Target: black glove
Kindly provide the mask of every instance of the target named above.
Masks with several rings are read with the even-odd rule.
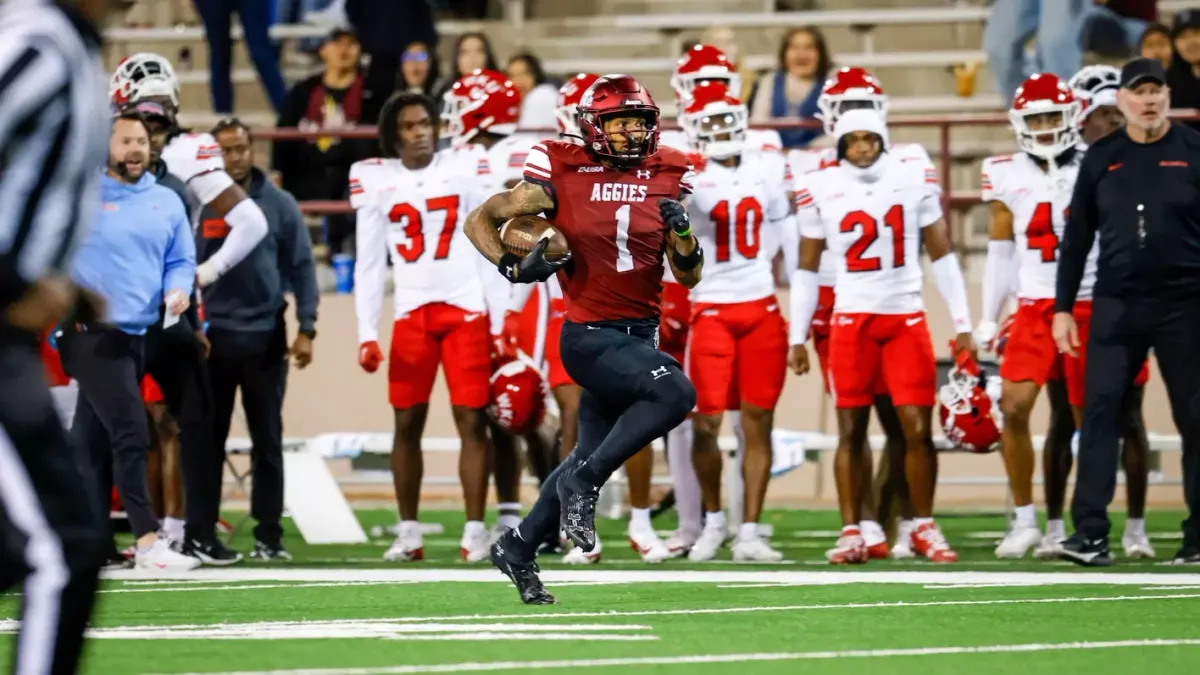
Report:
[[[549,244],[549,239],[541,239],[528,254],[522,257],[512,253],[505,253],[497,264],[500,273],[512,283],[533,283],[545,281],[556,273],[558,269],[568,262],[570,258],[570,253],[555,261],[550,261],[545,258],[545,251]]]
[[[671,229],[677,236],[682,237],[689,236],[691,232],[690,222],[688,217],[686,208],[678,201],[665,198],[659,200],[658,204],[660,215],[665,225]]]

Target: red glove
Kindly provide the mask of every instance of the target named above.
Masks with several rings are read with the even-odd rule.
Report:
[[[374,373],[384,360],[384,355],[376,341],[369,341],[360,345],[358,360],[360,366],[366,373]]]

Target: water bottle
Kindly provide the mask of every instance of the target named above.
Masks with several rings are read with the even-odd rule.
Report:
[[[335,284],[336,292],[340,294],[348,294],[353,291],[354,281],[353,276],[354,260],[353,256],[346,254],[336,254],[332,256],[332,263],[335,275]]]

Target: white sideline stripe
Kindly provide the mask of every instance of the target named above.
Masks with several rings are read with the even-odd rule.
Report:
[[[264,589],[335,587],[359,586],[394,585],[406,585],[418,583],[414,581],[400,581],[396,582],[382,581],[358,581],[354,582],[331,582],[284,584],[252,584],[212,586],[189,585],[178,587],[167,587],[104,589],[96,592],[101,593],[148,593],[181,592],[237,590]],[[205,583],[199,581],[190,583]]]
[[[1037,643],[975,646],[957,646],[896,649],[729,654],[574,660],[481,663],[477,662],[366,668],[303,669],[293,670],[241,671],[212,674],[190,673],[185,675],[408,675],[424,673],[450,673],[519,670],[582,668],[659,665],[730,663],[837,659],[842,658],[877,658],[969,654],[1016,653],[1150,647],[1200,646],[1200,639],[1157,639],[1102,642]]]
[[[1076,602],[1119,602],[1185,599],[1200,599],[1200,593],[1194,594],[1168,594],[1133,596],[1065,597],[1045,598],[944,601],[825,604],[708,608],[665,610],[615,610],[595,612],[577,612],[436,616],[322,620],[321,624],[418,623],[462,621],[523,620],[540,619],[615,618],[657,616],[739,614],[769,612],[780,612],[854,609],[899,609],[956,606],[980,606],[1069,603]],[[190,630],[210,628],[213,624],[184,624],[168,625],[122,626],[126,630]],[[312,622],[302,621],[281,621],[277,622],[255,622],[256,626],[267,627],[304,626]],[[0,633],[4,625],[0,622]]]
[[[1141,587],[1141,590],[1200,590],[1200,585],[1173,585],[1171,586]]]

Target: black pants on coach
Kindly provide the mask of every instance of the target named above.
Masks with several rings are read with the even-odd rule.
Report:
[[[144,371],[144,338],[140,335],[131,335],[115,328],[94,326],[84,329],[66,329],[60,342],[65,369],[78,382],[79,394],[71,434],[76,444],[86,450],[95,476],[103,477],[106,464],[112,468],[112,478],[124,506],[134,535],[138,537],[158,531],[160,525],[150,501],[146,480],[146,463],[150,445],[149,428],[140,386]],[[108,488],[97,481],[100,500],[97,507],[109,505]]]
[[[1181,436],[1185,499],[1189,510],[1189,518],[1182,523],[1185,545],[1200,545],[1200,350],[1200,306],[1195,299],[1185,302],[1126,301],[1108,297],[1098,297],[1094,299],[1087,350],[1086,386],[1075,492],[1071,506],[1072,518],[1078,531],[1090,538],[1107,538],[1111,526],[1106,511],[1114,495],[1119,457],[1118,446],[1122,433],[1122,402],[1149,350],[1153,349],[1168,395],[1174,421]]]
[[[13,672],[75,673],[81,652],[84,631],[91,614],[99,571],[104,559],[105,530],[85,462],[67,436],[57,415],[46,381],[37,337],[0,324],[0,593],[22,582],[24,587],[20,634],[16,637]]]
[[[212,347],[208,362],[209,375],[214,395],[214,429],[213,442],[223,451],[229,434],[237,390],[241,388],[243,411],[252,443],[251,460],[252,489],[251,500],[251,515],[257,522],[254,533],[256,540],[270,544],[278,544],[282,535],[281,521],[284,505],[284,488],[282,412],[287,363],[286,329],[280,320],[275,329],[267,331],[240,331],[211,327],[208,334]]]

